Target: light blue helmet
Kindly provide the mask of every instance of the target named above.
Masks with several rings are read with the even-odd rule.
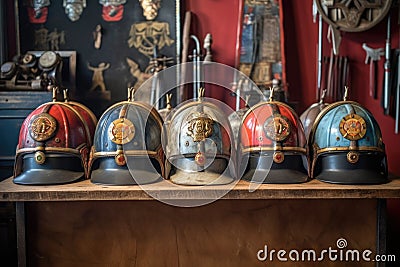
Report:
[[[387,166],[385,149],[380,129],[378,124],[371,113],[358,103],[350,101],[342,101],[331,104],[327,107],[317,116],[310,133],[310,138],[309,142],[311,154],[311,163],[310,174],[312,178],[316,178],[320,180],[333,183],[350,184],[373,184],[384,183],[387,179]]]

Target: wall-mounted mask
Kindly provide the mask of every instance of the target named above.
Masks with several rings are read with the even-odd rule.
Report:
[[[147,20],[153,20],[157,17],[159,8],[161,7],[161,0],[139,0],[139,4],[140,2],[142,9],[143,7],[143,15],[146,19]]]
[[[75,21],[79,20],[84,8],[86,7],[86,0],[63,0],[63,7],[65,8],[65,12],[70,20],[74,22]]]
[[[48,10],[47,6],[51,5],[50,0],[28,0],[24,3],[27,7],[28,14],[29,18],[29,22],[37,24],[41,23],[45,23],[47,19]]]
[[[126,0],[99,0],[99,4],[103,5],[102,14],[102,18],[106,21],[118,21],[122,19],[123,15],[124,8],[123,6],[126,2]]]

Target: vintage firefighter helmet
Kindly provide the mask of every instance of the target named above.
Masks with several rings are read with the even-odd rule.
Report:
[[[227,184],[232,182],[235,177],[233,157],[231,157],[233,144],[232,132],[227,117],[219,107],[219,103],[215,99],[203,98],[204,93],[204,89],[200,89],[199,95],[199,99],[184,103],[174,111],[170,119],[167,118],[170,122],[167,132],[167,139],[164,145],[166,156],[171,168],[169,175],[170,180],[174,183],[182,185],[206,185]]]
[[[311,177],[325,182],[347,184],[377,184],[386,182],[387,178],[387,166],[385,150],[381,132],[378,124],[370,112],[360,105],[359,103],[345,100],[331,104],[320,113],[317,118],[310,133],[310,138],[311,166],[310,171]]]
[[[328,104],[324,102],[324,98],[326,93],[326,89],[324,89],[319,102],[313,104],[309,107],[301,114],[300,119],[302,123],[307,140],[309,139],[309,135],[314,122],[317,116]]]
[[[274,101],[270,97],[269,101],[261,102],[250,108],[244,116],[241,124],[238,152],[239,157],[238,162],[240,163],[239,171],[242,175],[242,179],[251,181],[257,183],[299,183],[307,181],[307,163],[306,140],[303,128],[297,115],[291,107],[282,102]]]
[[[14,172],[14,183],[31,185],[48,184],[62,184],[76,181],[85,177],[88,158],[91,140],[90,132],[85,120],[77,110],[65,103],[55,101],[43,104],[30,113],[22,125],[20,130],[19,141],[17,148]]]
[[[91,181],[96,184],[123,185],[146,184],[160,180],[164,175],[164,156],[161,143],[161,136],[163,123],[161,117],[155,109],[146,103],[138,101],[133,101],[133,96],[134,92],[131,87],[128,93],[128,101],[123,101],[115,104],[108,108],[102,115],[97,125],[91,155],[89,166],[91,173]]]

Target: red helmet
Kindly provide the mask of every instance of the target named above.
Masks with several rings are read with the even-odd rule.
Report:
[[[283,102],[271,101],[260,103],[249,109],[243,118],[240,129],[239,155],[240,159],[240,173],[243,173],[242,179],[250,180],[254,182],[263,183],[297,183],[307,181],[307,171],[306,140],[303,128],[297,115],[293,109]]]
[[[14,174],[14,182],[18,184],[59,184],[72,182],[85,177],[89,150],[91,139],[90,130],[84,117],[78,112],[76,108],[66,103],[58,102],[50,102],[41,105],[27,116],[20,130],[19,141],[17,147]]]

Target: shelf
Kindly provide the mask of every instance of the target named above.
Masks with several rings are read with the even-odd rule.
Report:
[[[324,183],[317,180],[312,180],[306,183],[300,184],[253,184],[246,181],[239,181],[236,185],[208,186],[177,186],[165,180],[157,183],[143,186],[112,186],[96,185],[87,180],[69,184],[62,185],[40,186],[33,186],[17,185],[12,182],[12,177],[0,182],[0,201],[78,201],[101,200],[146,200],[163,199],[167,200],[194,199],[240,199],[312,199],[379,198],[400,198],[400,179],[393,179],[388,183],[380,185],[340,185]]]

